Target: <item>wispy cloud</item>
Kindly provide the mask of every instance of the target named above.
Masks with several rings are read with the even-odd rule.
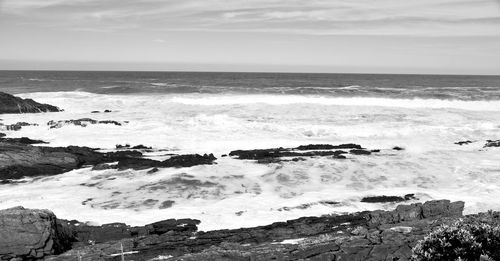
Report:
[[[156,0],[14,0],[2,0],[0,4],[0,15],[9,14],[17,22],[30,22],[39,26],[61,27],[66,30],[83,30],[99,32],[105,32],[136,29],[141,30],[243,32],[262,32],[325,35],[345,34],[446,36],[467,35],[500,35],[500,6],[498,0],[377,0],[311,0],[306,2],[298,0]]]

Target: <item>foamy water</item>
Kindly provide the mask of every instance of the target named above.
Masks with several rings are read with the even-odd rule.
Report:
[[[82,169],[17,185],[2,185],[0,192],[0,208],[22,205],[26,207],[52,209],[59,217],[99,223],[118,222],[141,225],[168,218],[200,218],[202,230],[255,226],[299,217],[367,210],[393,208],[393,204],[368,204],[359,202],[364,195],[402,195],[415,192],[420,200],[438,199],[465,200],[467,213],[500,208],[500,202],[492,200],[500,196],[500,148],[482,148],[486,140],[500,138],[500,101],[462,101],[430,99],[342,98],[317,96],[271,95],[178,94],[108,95],[79,92],[28,93],[21,96],[61,107],[66,112],[41,114],[2,115],[5,124],[23,121],[40,124],[7,134],[11,137],[27,137],[48,141],[50,146],[77,145],[111,149],[117,144],[142,144],[158,149],[166,149],[168,153],[214,153],[218,159],[216,165],[162,170],[153,174],[142,171],[127,170],[123,171],[112,170],[94,171]],[[236,149],[288,147],[314,143],[340,144],[351,142],[359,144],[370,149],[382,149],[380,153],[367,156],[353,156],[346,160],[337,160],[325,157],[307,159],[306,161],[265,164],[219,157]],[[124,122],[124,126],[104,125],[91,125],[87,127],[67,126],[52,130],[45,124],[50,120],[64,120],[90,117],[97,120],[113,120]],[[472,145],[458,146],[454,142],[472,139]],[[112,113],[91,114],[90,111],[110,109]],[[159,209],[164,201],[174,202],[170,208]],[[154,158],[164,158],[161,152],[148,155]],[[293,208],[303,204],[311,204],[307,209]],[[394,146],[404,147],[405,151],[393,151]],[[333,201],[339,204],[321,204],[320,201]],[[284,207],[292,208],[288,211],[279,210]]]

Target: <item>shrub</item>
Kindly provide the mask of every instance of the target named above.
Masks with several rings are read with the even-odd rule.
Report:
[[[485,255],[492,260],[500,260],[500,227],[472,219],[466,221],[460,220],[450,225],[442,225],[432,232],[417,244],[413,249],[413,253],[412,260],[419,261],[454,260],[475,261],[480,260],[481,255]]]
[[[419,261],[430,261],[453,260],[467,260],[474,261],[479,260],[482,252],[481,244],[476,241],[476,239],[471,232],[463,225],[462,220],[451,225],[442,225],[432,232],[422,240],[418,242],[416,246],[413,249],[413,253],[412,260]]]

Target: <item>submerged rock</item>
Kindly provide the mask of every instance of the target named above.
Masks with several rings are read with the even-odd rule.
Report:
[[[47,125],[51,128],[49,129],[58,128],[62,128],[63,126],[70,125],[85,127],[89,125],[98,124],[110,124],[118,126],[122,126],[122,123],[116,121],[110,120],[105,120],[99,121],[88,118],[81,118],[83,119],[71,120],[64,120],[56,121],[52,120],[47,123]]]
[[[22,129],[22,127],[29,126],[38,126],[38,124],[33,124],[25,122],[16,122],[18,123],[7,125],[2,125],[4,124],[0,123],[0,129],[8,131],[17,131]]]
[[[483,146],[486,147],[500,147],[500,140],[487,140],[487,143]]]
[[[0,92],[0,113],[29,113],[52,112],[57,112],[62,111],[57,107],[46,104],[41,104],[31,99],[23,99],[6,93]]]
[[[291,161],[289,160],[283,160],[282,157],[293,157],[298,160],[304,157],[313,157],[320,156],[318,157],[333,156],[332,159],[344,159],[348,158],[343,154],[360,155],[369,155],[373,153],[380,152],[380,150],[369,150],[363,149],[361,145],[353,144],[342,144],[338,145],[322,144],[311,144],[309,145],[304,145],[294,148],[277,148],[265,149],[243,150],[237,150],[229,152],[229,156],[237,157],[239,159],[243,159],[256,160],[260,163],[275,163],[285,161]],[[342,150],[343,149],[350,149],[349,152]]]
[[[462,146],[463,145],[467,145],[473,143],[472,141],[468,140],[467,141],[463,141],[455,142],[454,144]]]
[[[379,203],[398,202],[405,201],[405,198],[398,196],[374,196],[370,197],[366,197],[362,198],[361,202],[368,203]]]

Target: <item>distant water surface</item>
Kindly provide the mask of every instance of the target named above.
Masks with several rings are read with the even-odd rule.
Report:
[[[473,76],[433,75],[401,75],[379,74],[301,74],[279,73],[237,73],[215,72],[112,72],[40,71],[0,71],[0,90],[15,93],[72,91],[79,91],[103,94],[165,93],[163,94],[188,93],[235,94],[276,94],[313,95],[343,97],[376,97],[410,99],[414,98],[460,100],[500,100],[500,76]]]

